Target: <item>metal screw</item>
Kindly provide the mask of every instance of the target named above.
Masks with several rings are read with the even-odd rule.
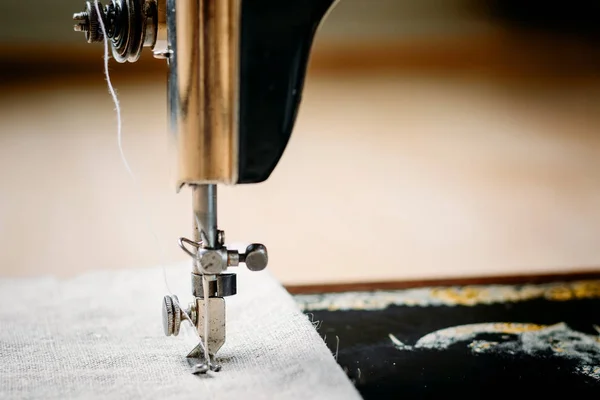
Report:
[[[73,16],[73,20],[77,22],[79,22],[74,26],[74,30],[80,32],[87,32],[89,29],[89,17],[88,13],[84,11],[84,12],[75,13]]]
[[[99,42],[103,41],[104,39],[102,32],[100,28],[99,18],[103,18],[103,21],[107,21],[103,14],[99,16],[95,6],[90,1],[86,2],[86,10],[73,15],[73,20],[77,22],[74,27],[74,31],[85,33],[86,39],[88,43]],[[100,12],[104,14],[104,11],[101,4],[99,4]],[[110,26],[106,26],[107,32]]]
[[[186,313],[191,320],[191,324],[195,326],[197,323],[197,317],[198,319],[197,312],[197,307],[195,302],[193,302],[188,305],[188,310],[187,308]],[[186,317],[182,315],[182,320]]]
[[[222,249],[218,250],[211,250],[213,249],[205,250],[203,249],[198,253],[199,257],[199,262],[202,269],[204,273],[212,275],[213,274],[218,274],[226,270],[227,266],[227,258],[226,250]]]

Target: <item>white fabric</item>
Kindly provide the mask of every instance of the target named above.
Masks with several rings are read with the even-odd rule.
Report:
[[[253,273],[240,271],[238,278],[238,295],[227,299],[227,342],[220,352],[223,371],[200,377],[191,374],[186,354],[198,343],[192,331],[183,327],[179,337],[165,337],[162,331],[161,301],[165,293],[161,268],[93,273],[65,281],[49,278],[29,280],[0,279],[0,360],[2,367],[0,374],[0,398],[63,399],[67,398],[98,399],[303,399],[356,399],[360,397],[306,317],[300,313],[292,298],[267,272]],[[189,266],[168,268],[169,284],[184,305],[191,301]]]

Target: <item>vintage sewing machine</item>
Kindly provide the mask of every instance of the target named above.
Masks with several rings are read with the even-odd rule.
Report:
[[[194,228],[193,239],[181,238],[179,243],[183,250],[193,258],[192,293],[196,300],[184,311],[176,296],[165,296],[163,307],[164,328],[166,336],[177,335],[184,319],[195,325],[202,341],[187,357],[203,360],[195,366],[194,374],[220,369],[212,360],[226,340],[225,297],[236,295],[236,275],[228,270],[244,263],[251,271],[261,271],[267,266],[268,254],[264,244],[252,244],[242,253],[226,248],[224,232],[217,226],[217,185],[253,184],[265,181],[273,171],[283,153],[291,134],[299,106],[313,37],[323,18],[334,5],[335,0],[111,0],[105,4],[87,1],[85,11],[75,14],[75,30],[84,32],[88,43],[104,41],[103,28],[109,41],[114,59],[121,63],[137,61],[146,47],[151,49],[155,58],[165,59],[169,66],[168,85],[168,104],[171,129],[176,137],[179,162],[177,190],[187,185],[192,189]]]

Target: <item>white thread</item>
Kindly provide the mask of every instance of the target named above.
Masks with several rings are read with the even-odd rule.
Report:
[[[122,125],[121,110],[119,100],[111,80],[109,69],[109,47],[108,38],[106,32],[106,28],[103,19],[102,19],[98,0],[95,1],[95,6],[98,16],[99,24],[103,33],[104,51],[104,71],[107,82],[108,89],[114,103],[117,117],[117,141],[121,159],[128,173],[135,183],[136,180],[134,175],[125,156],[122,143]]]
[[[115,109],[117,118],[117,141],[121,159],[135,187],[135,192],[139,203],[143,206],[145,205],[139,189],[137,180],[129,164],[125,155],[122,143],[122,124],[121,109],[117,94],[110,78],[109,65],[110,54],[109,53],[109,45],[107,33],[100,9],[99,0],[95,0],[94,3],[96,11],[99,17],[98,19],[100,28],[103,35],[104,49],[104,74],[106,79],[109,92],[115,105]],[[148,213],[145,213],[145,221],[149,229],[157,244],[159,250],[162,268],[164,284],[167,292],[172,296],[173,301],[177,304],[184,315],[185,319],[189,321],[192,326],[195,325],[191,318],[173,294],[169,286],[168,281],[165,264],[165,252],[161,242],[153,226]],[[200,340],[202,339],[196,329],[193,329],[196,335]],[[203,348],[206,346],[201,342]],[[144,210],[146,207],[142,207]]]

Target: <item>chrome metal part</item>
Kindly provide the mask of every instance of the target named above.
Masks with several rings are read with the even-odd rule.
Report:
[[[195,301],[188,305],[188,309],[186,310],[187,316],[190,320],[189,322],[194,326],[197,324],[198,316],[197,306]],[[184,316],[182,316],[182,320],[187,319],[184,314]]]
[[[210,371],[215,372],[219,372],[222,367],[216,361],[214,357],[211,357],[211,360],[207,363],[204,357],[203,349],[202,344],[198,344],[187,356],[188,361],[192,369],[192,374],[199,375],[208,373]]]
[[[168,17],[167,15],[168,11],[167,0],[156,0],[157,15],[156,28],[156,36],[154,44],[152,47],[153,52],[156,58],[166,58],[170,53],[169,49],[168,36],[168,27],[167,29]]]
[[[240,255],[238,251],[232,250],[228,250],[227,253],[227,263],[228,267],[235,267],[239,266],[240,260]]]
[[[218,230],[217,235],[217,241],[219,246],[224,246],[225,244],[225,232],[221,230]]]
[[[78,32],[84,32],[87,43],[99,42],[103,40],[103,35],[100,27],[99,20],[100,18],[93,4],[89,0],[86,4],[86,9],[82,12],[76,13],[73,15],[73,19],[76,23],[74,26],[74,30]]]
[[[120,63],[137,61],[141,54],[143,47],[149,47],[154,49],[157,44],[159,45],[156,51],[167,51],[167,19],[166,0],[111,0],[105,7],[99,1],[97,9],[94,1],[87,1],[85,11],[74,14],[73,18],[77,23],[74,28],[75,31],[84,32],[88,43],[99,42],[105,40],[100,25],[100,19],[104,24],[107,36],[110,41],[113,57]]]
[[[196,302],[191,303],[185,313],[180,307],[180,303],[176,295],[170,296],[168,295],[163,297],[163,306],[162,310],[163,320],[163,328],[166,336],[175,336],[179,335],[181,323],[189,318],[194,326],[197,324],[197,307]]]
[[[215,250],[213,249],[206,249],[200,248],[197,254],[199,265],[201,272],[205,274],[212,275],[220,274],[226,270],[228,266],[228,257],[227,250],[223,248]]]
[[[174,26],[169,22],[169,45],[172,52],[170,59],[169,95],[171,126],[175,131],[179,156],[178,189],[187,184],[236,184],[238,172],[238,149],[239,53],[241,0],[177,0],[174,15]]]
[[[166,0],[166,8],[167,42],[166,49],[163,49],[162,55],[168,57],[167,62],[169,67],[167,83],[167,113],[168,117],[169,131],[173,134],[178,131],[177,123],[179,111],[178,107],[179,103],[179,92],[177,87],[178,75],[177,48],[178,50],[177,40],[176,17],[177,13],[176,0]]]
[[[208,307],[209,313],[208,317],[202,313],[199,314],[197,324],[197,329],[200,336],[208,342],[208,349],[210,356],[214,356],[223,345],[225,343],[226,331],[226,316],[225,299],[218,297],[208,299]],[[202,310],[204,309],[206,299],[197,298],[197,309]],[[204,338],[205,323],[208,318],[208,339]]]
[[[166,336],[177,336],[179,333],[181,321],[181,316],[182,314],[178,304],[179,304],[178,300],[175,296],[173,297],[167,295],[163,299],[163,306],[162,310],[163,320],[163,326],[164,332]]]
[[[197,256],[197,252],[200,247],[201,249],[202,243],[203,242],[196,242],[189,239],[183,237],[179,239],[179,245],[182,250],[191,257],[195,260],[196,260]],[[189,250],[188,245],[194,247],[196,250],[193,252]]]
[[[217,249],[203,248],[203,242],[195,242],[186,238],[179,238],[179,245],[186,253],[194,259],[195,263],[195,273],[213,275],[225,272],[228,267],[237,267],[240,263],[244,263],[251,271],[260,271],[266,268],[268,264],[268,252],[266,247],[261,244],[252,244],[248,246],[245,253],[240,253],[236,250],[229,250],[224,246]],[[191,251],[188,246],[195,248],[195,251]]]
[[[192,374],[196,375],[200,375],[208,373],[208,371],[217,372],[221,371],[221,366],[212,362],[208,366],[206,362],[202,362],[200,363],[194,364],[192,368]]]
[[[218,249],[203,248],[203,242],[195,242],[189,239],[183,237],[179,239],[179,246],[184,252],[194,259],[194,272],[200,274],[214,275],[224,273],[228,267],[235,267],[239,265],[241,256],[245,256],[245,254],[240,255],[236,250],[228,250],[225,246]],[[189,248],[194,247],[194,252]]]
[[[209,366],[207,363],[203,362],[201,363],[195,364],[192,368],[192,374],[197,375],[202,374],[206,374],[209,370]]]
[[[174,314],[175,312],[173,308],[173,304],[172,300],[169,296],[165,296],[163,299],[162,315],[163,319],[163,329],[166,336],[171,336],[174,331]]]
[[[252,271],[261,271],[265,269],[268,263],[268,254],[267,249],[264,245],[260,244],[252,244],[247,247],[245,254],[241,255],[240,262],[245,263],[248,269]]]
[[[221,275],[216,275],[214,280],[208,280],[208,297],[226,297],[235,295],[237,292],[237,274],[219,274]],[[192,294],[197,298],[204,298],[204,280],[202,279],[202,275],[192,273]]]
[[[195,228],[194,232],[196,241],[203,243],[203,247],[213,249],[220,247],[218,239],[217,216],[217,189],[216,185],[211,184],[209,185],[192,185],[192,198]]]

